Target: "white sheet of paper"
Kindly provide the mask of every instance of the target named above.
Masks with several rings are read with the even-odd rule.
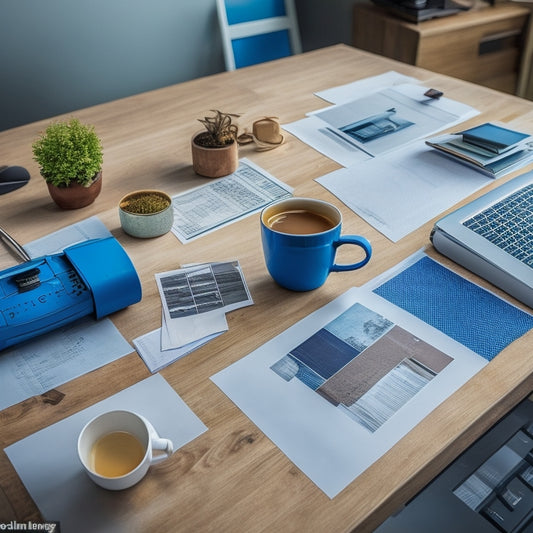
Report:
[[[156,374],[96,404],[7,447],[5,451],[21,479],[46,520],[60,522],[62,533],[128,533],[132,530],[124,526],[122,516],[132,513],[131,499],[135,494],[135,486],[124,491],[108,491],[94,484],[83,469],[77,454],[77,438],[84,425],[95,416],[104,412],[117,409],[132,410],[146,417],[152,424],[161,437],[170,438],[173,442],[175,451],[206,431],[206,427],[161,375]],[[158,472],[153,470],[146,475],[156,484]],[[157,490],[152,496],[157,499]],[[179,491],[175,496],[179,502]],[[146,478],[139,483],[147,482]]]
[[[0,356],[0,411],[32,396],[39,395],[79,376],[96,369],[131,353],[133,349],[108,318],[97,321],[90,317],[86,317],[28,342],[5,349]]]
[[[173,320],[167,319],[167,317],[163,316],[161,343],[162,350],[170,350],[174,348],[182,348],[205,338],[222,333],[228,330],[228,326],[225,313],[223,309],[217,309],[209,312],[188,316]]]
[[[429,147],[422,141],[417,141],[404,148],[364,162],[348,168],[343,168],[323,176],[316,180],[344,203],[387,237],[394,242],[400,239],[479,189],[493,181],[493,179],[446,157]]]
[[[217,337],[220,333],[214,334],[186,345],[180,348],[175,348],[164,350],[161,348],[162,340],[162,330],[158,329],[152,331],[133,340],[133,343],[137,351],[147,366],[151,373],[155,373],[207,343],[211,340]]]
[[[71,225],[24,245],[24,248],[30,257],[34,258],[49,254],[59,253],[66,247],[77,243],[92,239],[110,237],[112,234],[98,217],[93,216]]]
[[[322,308],[308,316],[250,354],[210,378],[325,494],[332,498],[385,453],[439,404],[487,364],[486,360],[416,318],[368,291],[353,288]],[[296,377],[287,382],[271,369],[272,365],[357,302],[380,314],[418,338],[450,356],[454,359],[378,429],[371,432]]]
[[[388,87],[405,83],[418,83],[418,80],[412,77],[406,76],[394,71],[389,71],[382,74],[366,78],[324,90],[315,93],[315,95],[333,104],[341,104]]]

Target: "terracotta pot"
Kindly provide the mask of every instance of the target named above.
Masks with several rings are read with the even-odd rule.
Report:
[[[63,209],[75,209],[84,207],[92,204],[101,191],[102,183],[102,171],[97,173],[95,178],[90,186],[86,187],[75,182],[66,187],[60,187],[47,183],[50,196],[59,207]]]
[[[202,176],[212,178],[216,178],[228,175],[236,171],[239,163],[238,148],[238,144],[235,140],[232,144],[219,148],[205,147],[195,144],[195,139],[199,132],[198,132],[191,138],[191,144],[193,168],[196,173]]]

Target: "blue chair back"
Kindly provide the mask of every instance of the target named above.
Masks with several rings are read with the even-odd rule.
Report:
[[[285,57],[292,54],[301,52],[301,47],[297,21],[293,0],[217,0],[217,7],[222,38],[226,68],[230,70]]]
[[[226,9],[228,24],[230,25],[275,17],[286,16],[285,4],[284,0],[274,0],[270,1],[260,0],[225,0],[224,3]]]

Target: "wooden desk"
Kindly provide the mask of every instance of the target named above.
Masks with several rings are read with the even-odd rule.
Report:
[[[264,267],[257,214],[183,246],[171,233],[153,240],[135,240],[121,231],[116,204],[126,192],[149,186],[175,194],[206,182],[192,172],[188,140],[198,127],[196,119],[212,108],[243,114],[240,123],[249,126],[257,116],[277,115],[283,123],[294,121],[326,104],[312,93],[393,69],[441,90],[449,97],[470,104],[483,112],[468,125],[489,119],[507,121],[521,117],[527,129],[533,116],[532,102],[340,45],[274,62],[197,80],[82,110],[74,115],[95,125],[104,143],[104,188],[95,205],[76,211],[61,211],[52,204],[31,154],[31,143],[49,121],[42,121],[0,133],[1,163],[26,166],[33,177],[27,186],[0,198],[0,224],[22,244],[91,215],[98,215],[127,250],[140,273],[144,294],[142,302],[113,315],[112,320],[128,341],[159,326],[162,311],[153,273],[175,269],[181,264],[239,258],[256,305],[228,314],[229,332],[160,372],[210,430],[176,452],[172,459],[155,467],[154,478],[116,496],[130,499],[129,531],[186,532],[321,532],[370,531],[422,487],[501,416],[533,389],[532,333],[514,343],[432,413],[384,456],[331,501],[209,380],[213,374],[246,355],[300,319],[356,285],[361,285],[429,243],[430,222],[394,245],[313,180],[339,166],[290,135],[284,146],[269,152],[256,152],[249,145],[240,152],[295,189],[295,194],[330,200],[343,211],[345,232],[366,235],[372,242],[375,255],[367,267],[358,271],[330,276],[324,287],[309,293],[293,293],[275,286]],[[33,397],[0,413],[0,449],[109,396],[150,375],[140,357],[134,353],[57,388],[58,394]],[[3,451],[0,455],[0,522],[40,520],[39,513]],[[161,490],[154,494],[155,475]]]

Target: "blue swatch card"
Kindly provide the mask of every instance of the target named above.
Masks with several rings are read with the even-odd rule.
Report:
[[[512,342],[533,328],[533,316],[508,303],[495,295],[449,270],[427,256],[424,257],[375,289],[375,293],[439,330],[490,361],[502,350]]]

